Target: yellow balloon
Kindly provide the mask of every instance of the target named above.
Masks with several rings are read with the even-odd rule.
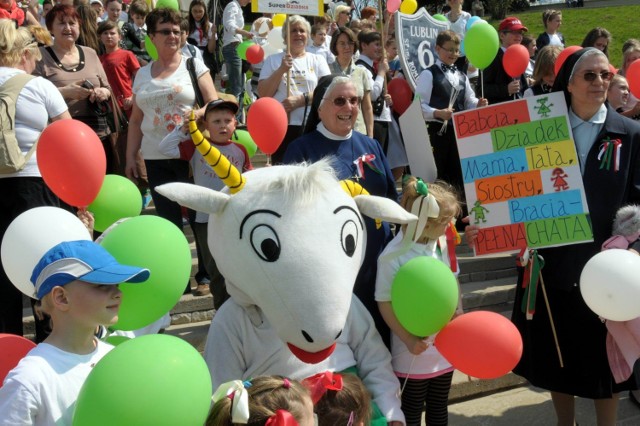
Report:
[[[272,23],[273,27],[282,27],[284,24],[286,19],[286,15],[284,14],[275,14],[272,18]],[[414,2],[416,1],[414,0],[413,0]]]
[[[405,14],[411,14],[415,13],[418,7],[417,1],[415,0],[403,0],[400,6],[400,11]]]

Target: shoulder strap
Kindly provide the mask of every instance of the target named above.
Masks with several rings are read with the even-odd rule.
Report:
[[[195,57],[196,55],[196,51],[194,46],[188,43],[186,45],[192,57]]]
[[[194,57],[187,58],[187,69],[188,69],[192,84],[195,93],[196,101],[197,106],[200,107],[204,106],[204,100],[201,93],[199,86],[194,63]]]
[[[2,85],[2,89],[11,99],[15,106],[16,102],[17,103],[18,96],[26,84],[30,81],[36,77],[29,74],[24,74],[20,73],[10,78]],[[35,151],[39,138],[38,138],[30,149],[25,156],[25,163],[28,161]],[[14,131],[15,129],[15,116],[10,118],[14,121]]]
[[[374,80],[376,76],[374,68],[366,62],[360,59],[359,59],[354,63],[357,65],[362,65],[372,73]]]

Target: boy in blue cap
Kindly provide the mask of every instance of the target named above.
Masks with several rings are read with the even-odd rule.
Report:
[[[51,318],[53,328],[49,337],[35,348],[8,374],[0,391],[0,425],[28,424],[33,425],[70,425],[76,400],[82,385],[93,367],[113,346],[96,339],[95,334],[98,325],[111,325],[117,322],[122,293],[117,285],[124,282],[137,283],[146,281],[150,274],[147,269],[119,264],[102,246],[90,241],[81,240],[60,243],[49,250],[34,268],[31,279],[35,287],[35,295],[42,303],[42,308]]]

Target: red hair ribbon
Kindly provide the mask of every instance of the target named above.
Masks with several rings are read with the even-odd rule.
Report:
[[[330,371],[326,371],[307,378],[302,380],[302,384],[308,388],[311,393],[312,400],[314,405],[323,397],[327,390],[341,391],[343,387],[342,375]]]
[[[285,410],[277,409],[275,414],[266,421],[265,426],[299,426],[297,421],[292,414]]]

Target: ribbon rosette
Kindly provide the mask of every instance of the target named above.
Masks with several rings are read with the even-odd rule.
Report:
[[[309,389],[312,399],[314,405],[321,399],[328,390],[340,391],[343,387],[343,382],[341,374],[326,371],[307,378],[302,380],[302,384]]]
[[[232,398],[232,423],[247,424],[249,417],[248,393],[242,381],[238,380],[231,381],[221,384],[214,393],[212,397],[213,402],[215,403],[226,397]]]
[[[298,422],[292,414],[286,410],[278,409],[275,414],[266,421],[265,426],[299,426]]]
[[[608,137],[603,140],[597,158],[601,161],[599,169],[607,168],[605,169],[610,170],[612,161],[613,159],[614,170],[615,172],[619,171],[620,161],[620,157],[621,147],[622,143],[620,139],[611,139]]]

